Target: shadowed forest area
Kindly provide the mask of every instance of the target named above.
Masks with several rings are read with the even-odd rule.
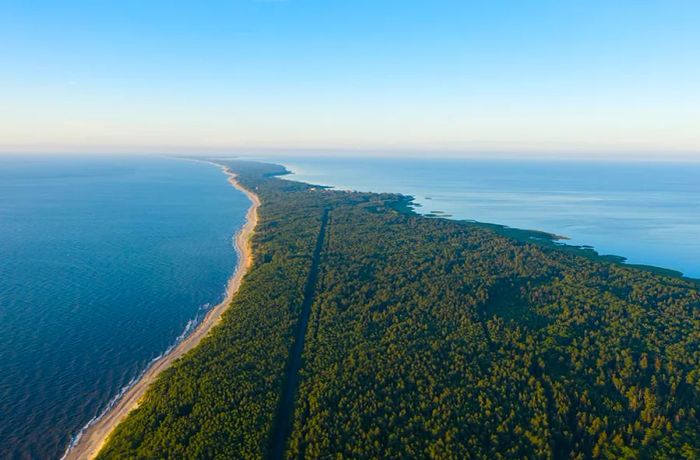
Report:
[[[583,256],[572,251],[509,237],[487,226],[419,216],[411,211],[410,198],[399,195],[333,191],[275,177],[285,172],[281,166],[239,161],[218,161],[239,174],[239,183],[260,196],[259,223],[253,238],[254,264],[222,322],[200,345],[159,377],[141,404],[112,434],[99,459],[151,458],[486,458],[695,458],[700,455],[700,425],[696,408],[700,405],[700,293],[695,282]]]

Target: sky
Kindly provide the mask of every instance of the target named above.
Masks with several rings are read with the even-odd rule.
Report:
[[[0,152],[330,152],[439,152],[463,155],[478,152],[561,155],[700,158],[700,1],[636,0],[485,0],[481,1],[399,0],[168,0],[74,1],[0,0]]]

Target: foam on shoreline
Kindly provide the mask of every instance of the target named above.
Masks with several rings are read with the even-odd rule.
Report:
[[[109,436],[117,425],[124,420],[130,411],[138,407],[141,399],[152,382],[176,360],[198,345],[202,340],[220,320],[223,312],[227,309],[240,286],[243,278],[252,264],[251,237],[257,224],[257,211],[260,204],[259,198],[255,194],[241,186],[233,172],[226,166],[210,162],[218,167],[226,174],[231,185],[246,195],[251,202],[251,206],[247,212],[245,224],[235,237],[235,249],[238,256],[238,263],[234,272],[227,285],[224,299],[217,305],[207,311],[203,319],[194,328],[197,318],[193,319],[174,343],[160,355],[153,359],[148,367],[138,376],[131,381],[111,400],[100,414],[89,421],[72,440],[62,458],[66,460],[79,459],[91,459],[96,457]]]

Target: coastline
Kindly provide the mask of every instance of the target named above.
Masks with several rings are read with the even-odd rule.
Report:
[[[243,278],[252,264],[251,238],[257,223],[257,211],[260,204],[258,196],[241,186],[236,175],[227,167],[216,163],[210,162],[221,169],[228,177],[228,181],[232,186],[246,195],[252,203],[246,214],[245,224],[235,237],[235,246],[238,257],[238,262],[235,270],[227,285],[226,295],[222,302],[212,308],[194,330],[166,354],[151,364],[135,383],[122,394],[114,405],[85,428],[83,432],[68,449],[62,458],[67,460],[95,458],[116,426],[134,409],[138,407],[142,398],[151,384],[160,374],[178,359],[197,346],[202,340],[220,320],[223,313],[229,306],[240,286]]]
[[[417,208],[423,208],[423,204],[417,202],[414,195],[402,192],[387,192],[402,195],[404,200],[394,209],[399,212],[412,214],[433,219],[444,219],[463,223],[471,226],[490,229],[500,235],[526,243],[538,244],[546,248],[553,248],[564,251],[596,261],[614,264],[618,266],[640,270],[658,275],[667,276],[693,282],[700,284],[700,277],[665,265],[655,265],[650,263],[632,262],[625,256],[620,255],[616,252],[605,252],[590,245],[571,242],[572,238],[559,233],[531,228],[518,227],[495,223],[490,221],[481,221],[468,218],[459,218],[441,211],[420,212]],[[318,177],[314,179],[294,177],[299,174],[299,168],[290,163],[281,161],[280,163],[291,173],[282,179],[294,182],[303,183],[314,187],[337,191],[358,191],[368,193],[379,193],[369,188],[358,190],[341,185],[331,185],[323,180],[318,184]],[[424,198],[432,201],[431,197]]]

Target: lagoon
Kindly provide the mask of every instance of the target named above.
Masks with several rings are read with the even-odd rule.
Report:
[[[442,212],[453,218],[500,224],[518,228],[539,230],[567,237],[568,244],[593,246],[599,253],[623,256],[631,263],[652,265],[680,271],[689,277],[700,278],[700,163],[524,160],[365,158],[291,158],[277,157],[276,161],[286,165],[294,173],[287,178],[311,183],[361,191],[396,192],[414,196],[420,213]]]

